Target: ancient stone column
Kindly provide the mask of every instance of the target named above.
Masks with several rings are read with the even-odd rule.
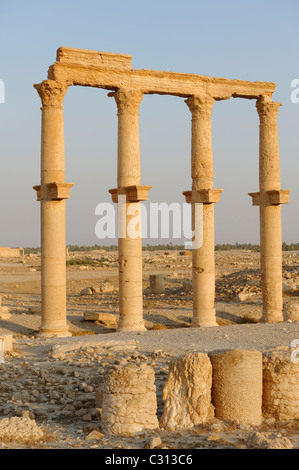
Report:
[[[213,374],[212,377],[212,401],[215,407],[215,414],[218,419],[235,421],[252,425],[259,425],[262,421],[262,372],[263,368],[262,363],[262,352],[251,350],[215,350],[209,354],[212,365]]]
[[[259,132],[259,182],[260,192],[259,196],[260,214],[260,251],[261,273],[261,280],[263,300],[263,310],[262,321],[267,322],[272,322],[283,321],[283,317],[282,310],[283,306],[282,295],[282,246],[281,223],[281,207],[279,197],[281,193],[280,188],[280,172],[277,117],[278,111],[281,104],[276,102],[272,102],[265,98],[260,98],[257,102],[257,109],[260,121]],[[278,198],[275,202],[275,196],[276,194]]]
[[[35,86],[40,96],[42,103],[41,167],[41,185],[33,188],[37,190],[37,197],[41,202],[41,277],[42,319],[39,335],[44,336],[70,336],[66,319],[66,286],[65,223],[65,199],[69,197],[69,188],[73,185],[65,183],[65,159],[64,140],[63,101],[68,85],[51,80],[47,80]]]
[[[118,108],[118,175],[117,180],[118,186],[116,190],[110,190],[111,194],[115,196],[113,200],[119,203],[118,209],[122,212],[119,223],[123,226],[119,228],[118,248],[119,254],[119,317],[118,330],[144,330],[143,309],[142,259],[141,214],[141,206],[140,201],[145,199],[140,193],[144,187],[140,186],[140,154],[139,131],[139,106],[143,96],[142,91],[131,89],[119,89],[118,92],[108,94],[114,97]],[[124,203],[120,207],[120,197],[125,198]],[[136,224],[136,230],[132,229]]]
[[[186,102],[192,114],[192,130],[191,163],[192,191],[185,192],[187,202],[191,202],[192,206],[192,227],[193,233],[196,233],[197,240],[203,241],[192,249],[192,279],[193,301],[193,316],[192,327],[205,326],[216,326],[215,299],[215,268],[214,245],[214,202],[218,201],[221,190],[213,190],[213,163],[212,140],[211,115],[214,103],[214,99],[208,96],[201,97],[197,96],[187,98]],[[196,204],[203,204],[202,216],[202,220],[197,220],[196,213]]]

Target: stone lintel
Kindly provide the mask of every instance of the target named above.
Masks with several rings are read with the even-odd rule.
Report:
[[[143,94],[165,94],[183,97],[187,98],[194,95],[208,94],[215,100],[224,100],[234,97],[250,99],[257,99],[263,96],[270,99],[276,88],[276,84],[271,82],[249,81],[206,76],[187,73],[181,73],[144,69],[140,70],[131,68],[131,56],[106,52],[91,51],[79,49],[66,48],[62,47],[57,52],[57,60],[48,70],[48,79],[75,85],[96,87],[111,90],[117,90],[121,88],[131,88],[141,90]]]
[[[269,190],[271,191],[266,191],[267,194],[269,199],[269,203],[272,205],[287,204],[289,203],[289,198],[290,190]],[[260,204],[260,192],[255,192],[257,193],[248,193],[252,198],[252,205],[255,206],[259,206]]]
[[[210,189],[204,189],[188,191],[183,192],[184,197],[185,196],[187,204],[188,203],[199,203],[208,204],[215,203],[219,202],[220,196],[221,192],[222,194],[223,189],[216,189],[212,188]]]
[[[111,194],[113,203],[117,203],[118,201],[118,195],[125,195],[126,197],[126,201],[131,202],[138,202],[148,200],[148,192],[152,187],[153,186],[132,185],[132,186],[110,189],[109,192]]]
[[[32,187],[37,191],[37,201],[46,200],[55,200],[70,199],[70,190],[74,185],[74,183],[47,183],[49,184],[44,184]]]
[[[82,65],[88,66],[109,67],[116,68],[124,70],[131,70],[132,66],[132,55],[113,53],[100,51],[80,49],[65,47],[61,47],[57,50],[56,57],[56,61],[60,63],[69,63]]]

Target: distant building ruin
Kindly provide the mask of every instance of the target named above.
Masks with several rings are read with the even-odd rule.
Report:
[[[13,257],[24,257],[24,249],[22,248],[16,248],[4,247],[0,247],[0,257],[8,257],[6,258]]]

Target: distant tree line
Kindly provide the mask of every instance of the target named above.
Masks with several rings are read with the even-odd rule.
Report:
[[[260,250],[260,245],[256,244],[244,244],[236,243],[234,244],[219,244],[215,245],[215,250],[218,251],[240,250],[251,250],[249,251],[259,252]]]
[[[215,251],[243,250],[249,250],[255,252],[260,252],[260,245],[256,244],[242,244],[238,242],[234,244],[215,244]],[[84,246],[78,245],[67,245],[69,252],[85,252],[97,250],[114,251],[118,251],[118,245],[102,246],[96,244],[94,245]],[[186,249],[184,245],[175,245],[170,242],[169,244],[150,245],[148,244],[142,247],[145,251],[159,251],[182,250]],[[283,241],[282,248],[283,251],[299,251],[299,243],[294,243],[288,244]],[[40,253],[40,248],[30,248],[28,247],[24,249],[24,254],[36,253],[34,254]]]

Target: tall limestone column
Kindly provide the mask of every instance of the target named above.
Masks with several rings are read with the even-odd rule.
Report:
[[[143,309],[142,257],[141,214],[141,200],[146,200],[149,186],[141,186],[140,165],[139,120],[138,110],[143,97],[142,91],[132,89],[120,89],[116,92],[108,95],[114,97],[118,108],[118,167],[117,188],[110,190],[113,202],[118,202],[118,209],[121,214],[119,218],[122,222],[119,228],[118,248],[119,252],[119,316],[118,331],[125,331],[144,330]]]
[[[216,326],[215,297],[215,282],[214,227],[214,203],[218,201],[222,190],[218,189],[213,189],[213,162],[211,116],[214,103],[214,99],[207,95],[205,96],[192,96],[187,99],[186,102],[192,114],[192,130],[191,163],[192,191],[184,192],[187,202],[192,203],[192,228],[193,232],[197,238],[197,244],[192,251],[192,278],[193,300],[193,316],[192,327],[207,326]],[[197,220],[196,213],[196,204],[202,204],[202,220]]]
[[[260,215],[260,246],[261,278],[263,301],[263,310],[262,321],[267,322],[272,322],[283,321],[282,308],[283,308],[282,293],[282,246],[281,223],[281,204],[285,195],[289,191],[280,191],[280,170],[277,119],[278,110],[281,104],[277,102],[272,102],[268,99],[261,97],[257,102],[257,109],[260,121],[259,132],[259,183],[260,191],[259,195]]]
[[[37,90],[42,102],[41,168],[41,185],[33,187],[37,192],[37,198],[41,203],[41,284],[42,306],[42,319],[39,336],[54,336],[59,337],[70,336],[66,318],[66,277],[65,222],[65,199],[69,197],[71,184],[65,183],[65,163],[63,110],[62,103],[68,86],[52,80],[46,80],[39,84],[34,86]]]

